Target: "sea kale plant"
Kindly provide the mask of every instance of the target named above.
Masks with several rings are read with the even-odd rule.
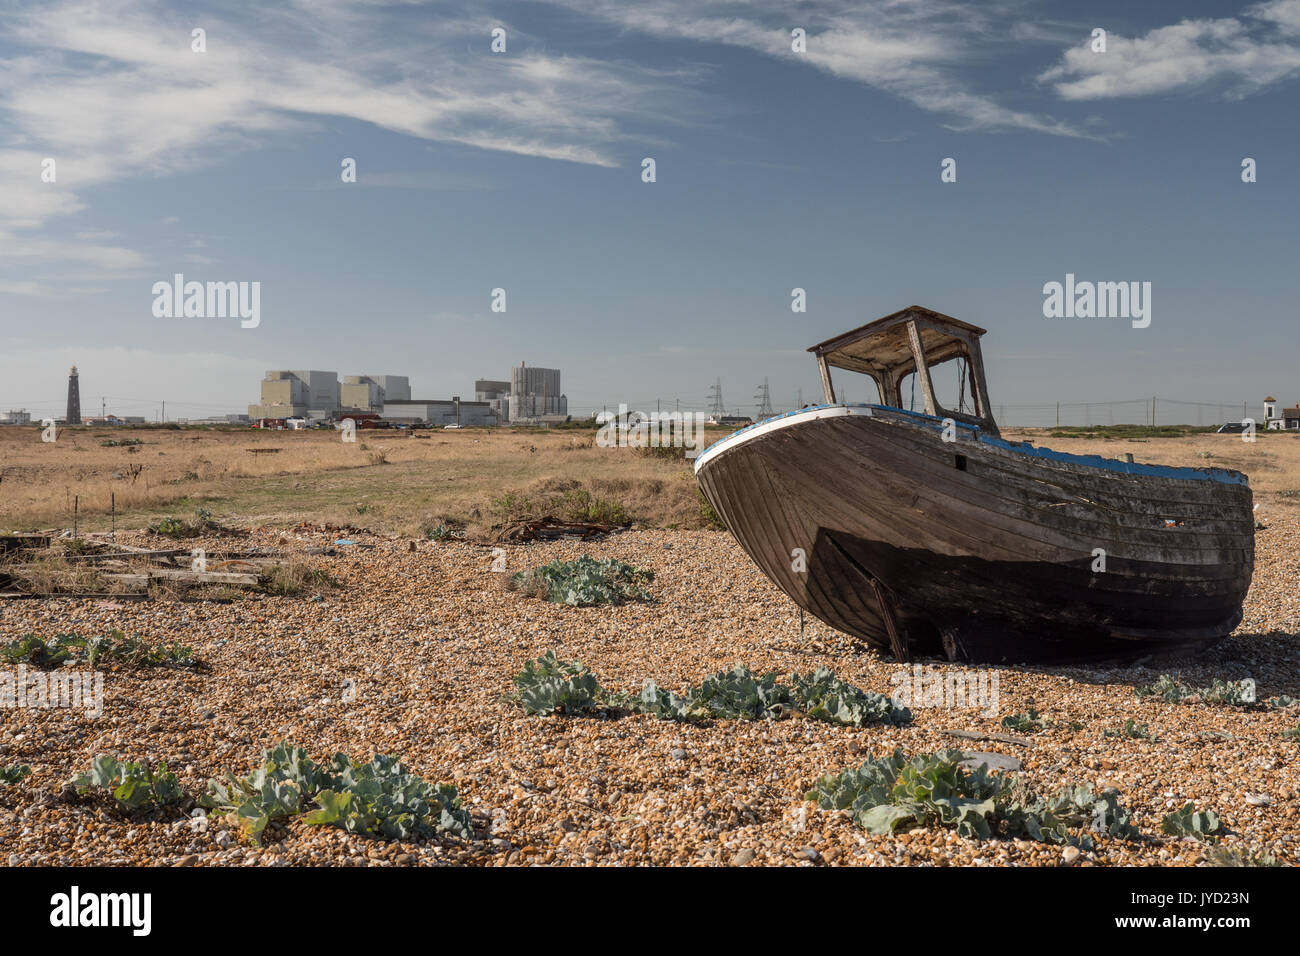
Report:
[[[888,756],[868,758],[860,768],[846,770],[838,775],[822,777],[805,798],[815,800],[824,809],[848,810],[859,825],[875,834],[891,834],[900,827],[936,824],[955,828],[961,836],[987,838],[991,835],[990,824],[996,820],[996,798],[1002,794],[1008,782],[989,774],[985,765],[968,774],[959,765],[964,756],[960,750],[948,749],[908,760],[900,749]]]
[[[684,697],[657,686],[653,680],[647,680],[639,694],[634,696],[628,695],[610,694],[610,700],[614,705],[631,712],[655,716],[661,719],[682,722],[696,722],[710,716],[707,709],[698,705],[689,691]]]
[[[1000,724],[1004,727],[1022,733],[1032,733],[1047,729],[1049,722],[1038,713],[1032,706],[1026,713],[1020,713],[1003,718]]]
[[[555,561],[532,570],[513,574],[509,580],[510,586],[523,592],[554,602],[573,606],[618,605],[631,601],[649,602],[653,598],[642,586],[653,579],[653,571],[637,569],[626,563],[610,558],[597,560],[585,555],[573,561]]]
[[[1230,848],[1218,846],[1209,848],[1205,858],[1205,863],[1212,867],[1278,867],[1282,865],[1275,856],[1264,851],[1240,848]]]
[[[815,719],[857,727],[880,723],[897,724],[911,723],[912,713],[905,707],[899,706],[888,696],[864,690],[838,678],[828,668],[820,668],[804,677],[797,673],[793,677],[793,696],[800,709]]]
[[[1068,831],[1084,827],[1097,834],[1125,840],[1132,839],[1137,833],[1128,811],[1119,805],[1116,791],[1107,789],[1098,795],[1087,785],[1063,788],[1053,796],[1046,799],[1032,795],[1017,779],[1012,799],[999,809],[1009,834],[1022,834],[1040,842],[1075,844],[1088,848],[1093,846],[1093,839],[1087,835],[1076,840]]]
[[[10,767],[0,766],[0,783],[8,785],[17,783],[32,772],[29,765],[17,765]]]
[[[1139,724],[1132,718],[1126,718],[1121,728],[1113,730],[1108,729],[1103,732],[1105,737],[1118,737],[1134,739],[1150,739],[1149,728],[1147,724]]]
[[[1128,813],[1118,805],[1114,792],[1097,795],[1088,787],[1066,788],[1047,800],[1030,793],[1016,775],[990,773],[985,763],[970,771],[960,766],[966,756],[959,750],[947,749],[907,759],[899,749],[891,755],[869,758],[861,767],[822,777],[806,796],[824,809],[849,811],[858,824],[875,834],[890,834],[905,826],[940,826],[955,829],[962,837],[985,839],[997,835],[1090,848],[1094,844],[1091,835],[1074,836],[1070,831],[1085,827],[1094,832],[1128,840],[1135,834]]]
[[[178,803],[182,800],[183,794],[175,774],[166,770],[165,764],[160,762],[152,769],[144,762],[127,761],[110,755],[101,755],[93,759],[90,771],[76,775],[70,782],[83,793],[98,789],[108,790],[120,809],[127,811],[145,811]]]
[[[91,669],[108,665],[119,664],[130,668],[168,667],[191,668],[199,665],[190,648],[174,643],[169,646],[160,643],[154,647],[139,637],[128,637],[120,630],[113,630],[109,634],[86,639],[73,634],[58,634],[48,642],[36,635],[29,634],[0,648],[0,660],[9,663],[25,663],[45,669],[60,667],[71,661],[81,662]]]
[[[838,678],[825,667],[807,675],[794,674],[792,687],[781,684],[775,673],[757,675],[742,663],[714,674],[678,695],[648,679],[639,694],[603,690],[589,670],[581,664],[559,660],[551,650],[537,660],[528,662],[515,680],[516,698],[530,715],[593,713],[602,710],[618,710],[682,722],[716,719],[776,720],[800,711],[815,719],[856,727],[877,723],[908,723],[912,713],[885,696],[861,689]]]
[[[1256,690],[1254,681],[1248,678],[1235,681],[1227,681],[1216,677],[1205,687],[1191,687],[1164,673],[1153,684],[1135,688],[1134,694],[1140,698],[1156,697],[1170,704],[1193,699],[1206,703],[1219,703],[1237,706],[1246,706],[1256,703]]]
[[[263,751],[262,765],[245,777],[236,777],[228,771],[224,780],[214,779],[209,781],[207,794],[200,798],[199,804],[216,814],[234,814],[236,822],[250,842],[259,846],[262,834],[272,821],[296,816],[308,800],[327,786],[328,778],[307,755],[305,751],[282,741],[272,749]]]
[[[705,710],[710,717],[740,719],[777,719],[790,713],[794,700],[790,689],[777,683],[774,672],[757,677],[746,666],[737,664],[730,670],[719,672],[705,679],[701,685],[687,692],[695,707]]]
[[[333,825],[350,832],[396,839],[409,839],[442,832],[466,838],[473,836],[468,810],[462,809],[456,788],[447,784],[431,784],[407,771],[401,761],[385,755],[377,755],[369,763],[359,764],[342,754],[336,754],[330,768],[330,786],[317,793],[314,798],[319,808],[307,814],[302,821],[309,825]]]
[[[77,639],[77,645],[85,648],[85,663],[92,668],[109,664],[120,664],[130,667],[142,668],[161,667],[190,668],[197,666],[198,662],[193,656],[192,649],[180,645],[174,642],[169,646],[160,643],[155,646],[136,636],[127,637],[122,630],[113,630],[107,635],[91,638],[87,640]]]
[[[1201,840],[1207,840],[1222,834],[1224,830],[1221,820],[1213,810],[1205,811],[1196,811],[1194,803],[1188,802],[1180,810],[1166,815],[1162,818],[1161,831],[1167,834],[1177,836],[1191,836]]]
[[[26,664],[45,669],[57,668],[73,658],[73,649],[85,643],[71,635],[58,635],[49,642],[34,634],[27,634],[16,640],[0,647],[0,660],[12,664]]]
[[[603,692],[591,671],[579,663],[560,661],[553,650],[548,650],[542,657],[527,662],[523,670],[515,679],[517,698],[528,715],[579,714],[597,710]]]
[[[184,538],[195,537],[211,532],[220,532],[224,530],[220,525],[211,519],[211,514],[207,509],[199,508],[196,512],[196,519],[192,521],[187,521],[171,516],[164,517],[148,527],[150,533],[162,536],[177,538]]]
[[[315,805],[301,820],[307,825],[332,825],[356,833],[402,840],[445,832],[467,838],[473,835],[468,812],[462,808],[456,789],[446,784],[433,785],[408,772],[400,760],[380,754],[363,765],[338,752],[327,766],[315,763],[303,749],[284,741],[263,752],[263,764],[246,777],[238,778],[228,773],[224,780],[210,780],[209,791],[199,802],[215,815],[233,814],[248,840],[259,846],[264,832],[273,821],[291,818]]]

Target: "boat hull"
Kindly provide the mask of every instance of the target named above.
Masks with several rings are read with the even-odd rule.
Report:
[[[1254,567],[1254,523],[1251,491],[1243,475],[1210,469],[1175,469],[1061,454],[989,438],[975,429],[881,406],[830,405],[768,421],[713,445],[695,464],[701,489],[733,535],[765,574],[801,607],[830,626],[896,652],[885,615],[892,614],[904,654],[975,661],[1124,658],[1217,640],[1236,628]]]

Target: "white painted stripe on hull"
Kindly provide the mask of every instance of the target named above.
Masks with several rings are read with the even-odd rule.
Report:
[[[715,454],[733,448],[750,440],[783,428],[801,424],[818,419],[849,416],[859,416],[872,417],[872,405],[831,405],[812,408],[793,412],[755,424],[715,443],[694,461],[694,472],[698,474],[702,464]]]

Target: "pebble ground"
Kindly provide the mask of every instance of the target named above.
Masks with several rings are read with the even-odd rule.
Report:
[[[1279,736],[1300,722],[1298,711],[1137,700],[1132,689],[1169,671],[1191,684],[1252,676],[1260,697],[1299,696],[1300,510],[1281,507],[1259,534],[1256,576],[1242,626],[1233,637],[1193,658],[1144,666],[1002,667],[996,715],[965,708],[915,707],[912,726],[853,729],[797,718],[773,722],[718,721],[690,727],[636,715],[619,719],[527,717],[506,697],[523,662],[550,649],[591,666],[604,687],[631,691],[649,677],[664,687],[682,688],[736,662],[787,677],[823,665],[863,688],[890,693],[900,666],[809,619],[802,635],[797,609],[760,574],[727,533],[635,530],[600,542],[531,544],[506,549],[507,572],[585,553],[615,557],[655,571],[654,604],[575,609],[526,598],[503,588],[489,549],[467,545],[354,533],[334,556],[306,554],[338,536],[325,531],[255,531],[246,545],[271,545],[328,570],[343,586],[316,599],[264,597],[228,603],[0,600],[0,637],[122,629],[151,639],[187,643],[208,666],[203,672],[113,670],[106,673],[104,715],[31,708],[0,710],[0,765],[30,764],[32,776],[0,789],[0,861],[15,865],[527,865],[677,864],[880,865],[1198,865],[1207,857],[1205,844],[1160,834],[1160,817],[1188,801],[1218,812],[1230,830],[1221,845],[1270,853],[1285,865],[1300,862],[1297,742]],[[425,779],[455,783],[475,818],[476,839],[389,843],[295,823],[273,831],[259,850],[216,822],[198,833],[181,809],[127,819],[102,802],[60,800],[61,787],[101,752],[167,762],[193,794],[212,776],[252,769],[262,749],[285,737],[317,755],[395,753]],[[844,814],[819,810],[802,796],[817,778],[899,746],[911,753],[960,746],[1018,757],[1029,784],[1046,792],[1070,782],[1115,788],[1143,835],[1135,842],[1107,840],[1082,855],[1020,840],[967,841],[936,827],[886,837],[867,835]],[[1033,707],[1053,725],[1018,742],[959,740],[942,731],[1004,732],[999,718]],[[1151,739],[1107,737],[1129,717],[1148,725]]]

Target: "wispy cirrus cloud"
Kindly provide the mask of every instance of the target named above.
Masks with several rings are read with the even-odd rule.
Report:
[[[1081,127],[1037,112],[1013,108],[1002,102],[1006,91],[981,91],[972,83],[967,69],[976,59],[1008,44],[1015,23],[1006,4],[980,6],[941,0],[873,3],[839,0],[795,6],[776,0],[647,0],[633,4],[617,0],[555,0],[576,11],[616,24],[622,29],[660,37],[730,45],[808,65],[832,75],[887,92],[927,112],[941,116],[946,127],[963,130],[1020,129],[1054,135],[1080,137],[1093,135]],[[807,34],[806,52],[793,54],[791,29],[801,27]]]
[[[1188,92],[1217,86],[1227,97],[1240,98],[1300,76],[1300,0],[1273,0],[1247,7],[1240,18],[1186,19],[1174,25],[1159,27],[1133,39],[1109,34],[1105,53],[1094,53],[1087,44],[1066,51],[1059,63],[1039,75],[1039,82],[1051,84],[1058,95],[1070,101]]]
[[[700,74],[688,65],[667,70],[526,49],[526,36],[511,30],[517,53],[499,57],[489,51],[490,30],[501,23],[445,3],[413,15],[407,3],[294,2],[287,6],[225,5],[220,15],[193,15],[150,0],[58,1],[21,7],[2,22],[0,38],[21,52],[0,62],[0,127],[12,148],[0,149],[0,231],[29,228],[86,208],[80,190],[112,180],[172,173],[204,166],[235,150],[250,148],[337,117],[351,119],[417,138],[579,163],[613,167],[629,135],[622,126],[628,117],[675,120],[664,108],[667,90],[689,89]],[[40,182],[42,158],[57,160],[57,183]],[[206,30],[207,52],[191,51],[191,29]]]
[[[792,6],[779,0],[537,0],[535,13],[572,14],[599,28],[602,39],[579,55],[550,50],[556,39],[531,36],[471,0],[431,3],[414,0],[292,0],[284,5],[235,0],[201,15],[154,0],[55,0],[15,4],[0,25],[0,257],[25,269],[15,281],[50,280],[25,270],[35,261],[81,264],[104,273],[140,270],[150,258],[128,247],[129,239],[80,221],[67,236],[30,234],[68,217],[85,218],[92,189],[112,182],[163,176],[216,164],[232,152],[286,143],[342,118],[413,138],[558,161],[611,167],[627,161],[631,144],[649,142],[647,128],[699,120],[700,92],[712,69],[685,59],[680,52],[726,45],[881,91],[916,107],[949,129],[976,131],[1020,130],[1065,137],[1098,136],[1096,121],[1060,119],[1023,103],[1044,93],[1015,70],[986,70],[990,62],[1042,46],[1054,53],[1079,26],[1032,17],[1032,0],[1007,0],[974,6],[943,0],[833,0]],[[1076,46],[1037,78],[1066,101],[1167,92],[1222,82],[1228,95],[1242,95],[1289,79],[1300,71],[1300,0],[1267,0],[1229,18],[1182,21],[1131,40],[1112,35],[1105,56]],[[408,189],[470,188],[462,178],[367,170],[369,185]],[[673,66],[649,66],[646,39],[675,44]],[[508,30],[509,55],[490,53],[489,32],[498,25]],[[207,53],[191,52],[190,31],[199,26],[207,33]],[[57,183],[40,182],[45,157],[58,162]],[[807,51],[792,52],[790,30],[807,30]],[[212,261],[201,252],[190,252],[192,262]]]

